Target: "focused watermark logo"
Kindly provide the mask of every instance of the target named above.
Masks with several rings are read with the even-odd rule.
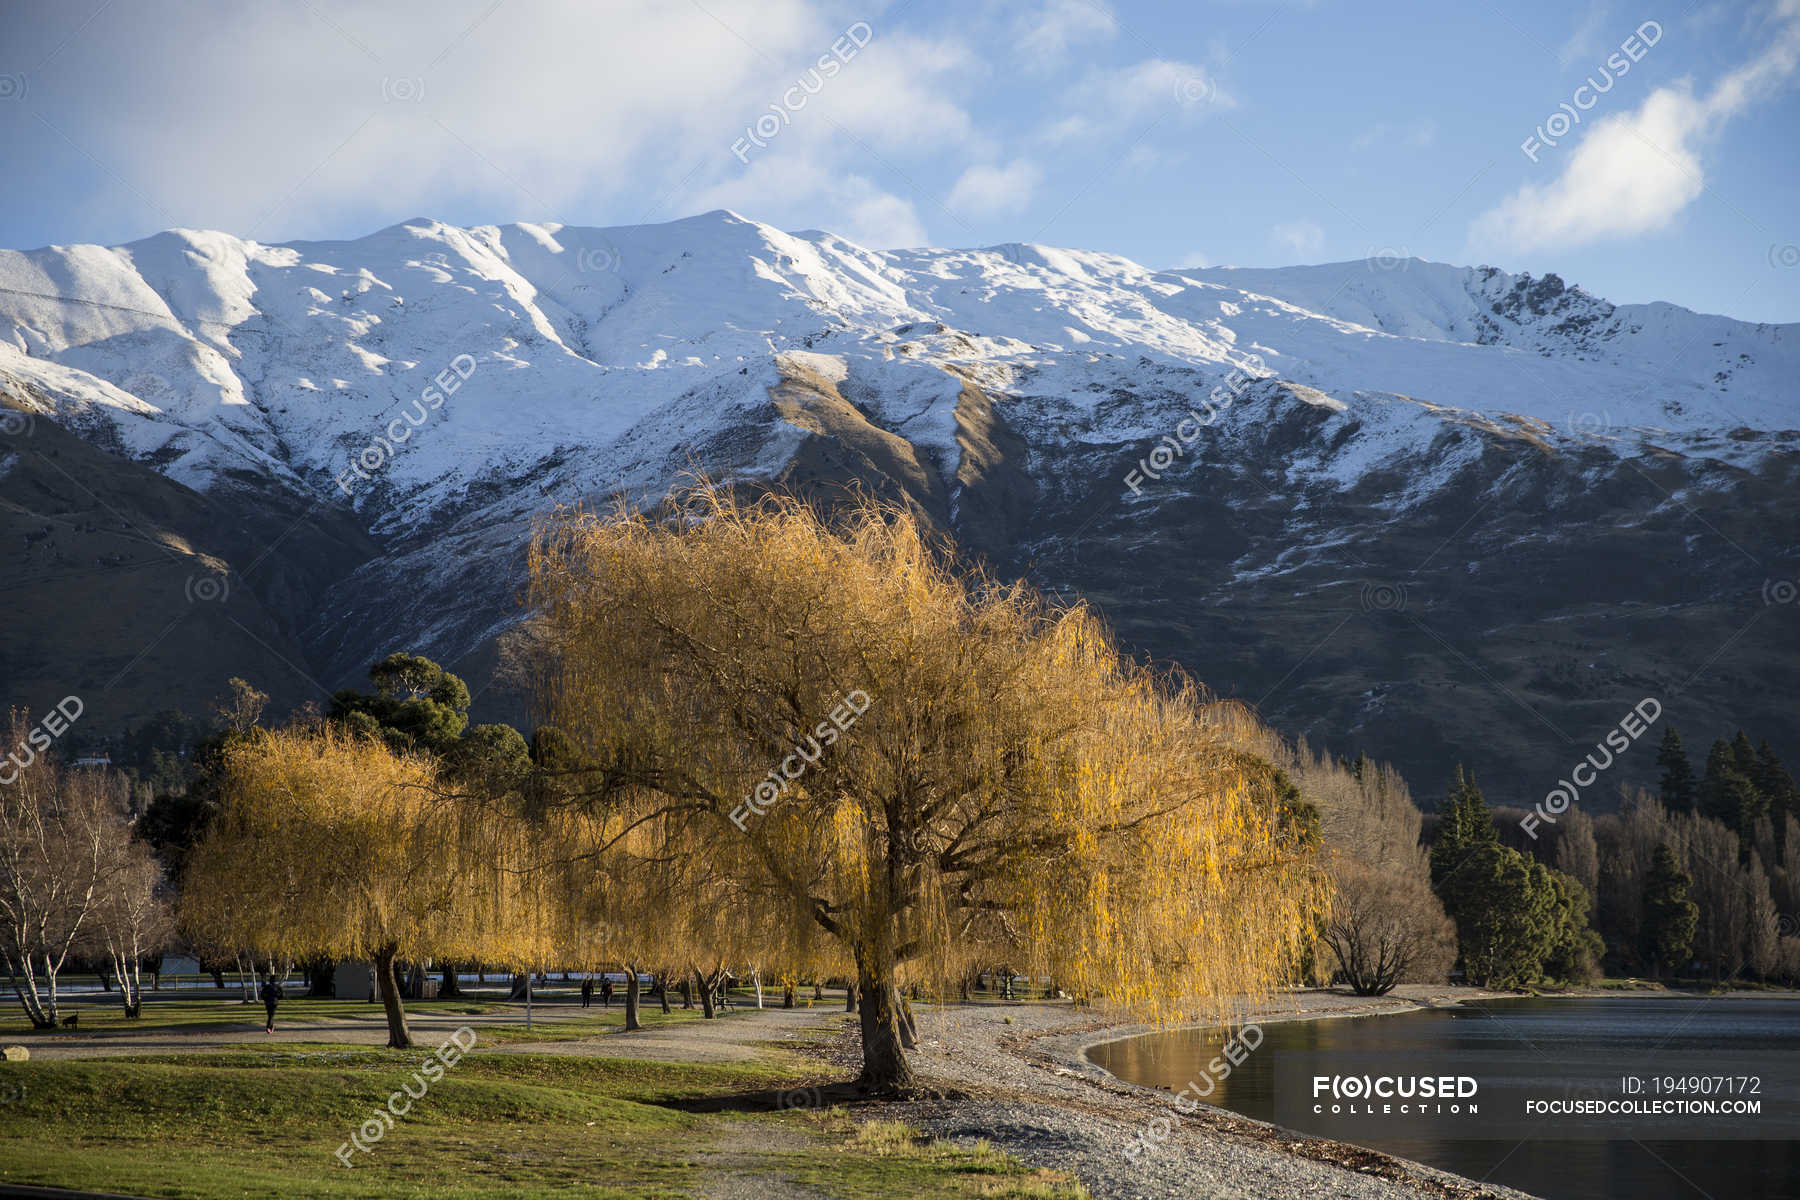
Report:
[[[1613,423],[1609,411],[1591,411],[1577,412],[1571,411],[1568,415],[1565,426],[1570,436],[1598,436],[1606,434],[1612,427]]]
[[[333,1154],[345,1168],[353,1167],[351,1155],[358,1152],[366,1154],[394,1127],[394,1122],[411,1111],[413,1103],[426,1095],[431,1084],[441,1079],[475,1043],[477,1037],[471,1027],[465,1026],[455,1031],[414,1073],[412,1079],[390,1095],[384,1105],[375,1109],[373,1115],[361,1124]],[[412,1083],[418,1083],[418,1092],[412,1090]]]
[[[1478,1115],[1480,1106],[1473,1102],[1479,1093],[1479,1082],[1473,1077],[1465,1075],[1451,1076],[1335,1074],[1313,1076],[1311,1096],[1313,1114],[1350,1115],[1414,1115],[1440,1113],[1460,1115]]]
[[[762,815],[785,797],[792,783],[803,775],[809,766],[819,761],[825,749],[831,746],[866,712],[872,701],[868,693],[858,689],[847,694],[799,745],[758,782],[750,795],[733,809],[728,817],[741,832],[747,832],[747,814]]]
[[[1214,1094],[1218,1086],[1263,1043],[1263,1034],[1259,1026],[1250,1023],[1238,1032],[1203,1069],[1199,1079],[1190,1081],[1175,1095],[1166,1115],[1155,1116],[1122,1150],[1124,1157],[1133,1162],[1167,1140],[1183,1116],[1193,1114],[1202,1102]]]
[[[1218,91],[1216,82],[1206,74],[1186,76],[1175,84],[1174,93],[1177,103],[1186,106],[1212,103],[1217,99]]]
[[[1800,266],[1800,245],[1792,244],[1770,244],[1768,259],[1770,266],[1780,269],[1791,269]]]
[[[21,773],[32,765],[40,755],[48,752],[55,740],[63,735],[85,711],[84,703],[78,696],[70,695],[57,704],[39,723],[28,731],[24,741],[12,749],[0,763],[0,786],[11,785],[17,781]]]
[[[335,481],[347,497],[354,494],[349,482],[352,478],[367,481],[397,455],[398,449],[409,441],[414,431],[425,424],[430,414],[441,408],[447,397],[456,393],[475,372],[478,363],[470,354],[463,353],[455,356],[446,367],[437,373],[409,408],[388,422],[382,432],[353,457],[351,466],[336,477]]]
[[[1364,585],[1360,594],[1360,603],[1365,612],[1404,612],[1408,598],[1404,583],[1385,582],[1369,582]]]
[[[1381,247],[1372,249],[1365,255],[1365,263],[1371,272],[1389,272],[1397,270],[1406,270],[1413,258],[1405,247]]]
[[[1230,408],[1251,384],[1260,381],[1270,373],[1261,357],[1251,355],[1245,366],[1234,368],[1224,382],[1214,387],[1201,405],[1205,413],[1192,409],[1178,422],[1172,434],[1164,434],[1122,479],[1134,495],[1142,495],[1142,484],[1147,480],[1160,480],[1170,467],[1187,455],[1187,448],[1197,441],[1202,430],[1215,424],[1222,413]]]
[[[1613,764],[1615,753],[1622,754],[1644,735],[1660,716],[1663,710],[1658,700],[1647,697],[1637,705],[1596,745],[1594,753],[1588,755],[1571,770],[1567,778],[1560,780],[1533,809],[1520,820],[1519,825],[1530,838],[1537,840],[1540,823],[1556,824],[1558,817],[1580,798],[1580,789],[1595,784],[1600,774]],[[1596,761],[1596,754],[1604,756],[1603,761]]]
[[[1563,102],[1535,130],[1535,136],[1528,136],[1521,145],[1522,153],[1535,164],[1539,161],[1538,151],[1547,147],[1554,148],[1575,127],[1581,124],[1583,114],[1595,108],[1601,96],[1611,91],[1615,84],[1663,38],[1663,27],[1657,22],[1649,19],[1639,26],[1606,60],[1597,73],[1604,79],[1604,86],[1592,74],[1572,92],[1570,101]]]
[[[838,75],[848,63],[868,45],[875,34],[868,22],[859,20],[850,25],[831,45],[829,52],[820,56],[813,67],[809,68],[769,106],[769,111],[760,115],[746,128],[744,136],[733,141],[730,148],[741,163],[748,165],[752,148],[763,149],[785,128],[791,125],[794,114],[802,110],[811,98],[822,90],[826,81]]]
[[[820,1088],[814,1086],[782,1090],[776,1098],[777,1108],[781,1110],[801,1110],[814,1111],[824,1107],[824,1097]]]
[[[576,255],[577,270],[584,273],[602,273],[619,271],[622,260],[619,250],[610,245],[583,248]]]
[[[201,604],[226,602],[229,595],[229,579],[226,574],[218,572],[191,575],[184,583],[184,594],[189,603]]]
[[[1782,605],[1791,605],[1800,600],[1800,584],[1793,580],[1772,578],[1764,581],[1761,592],[1763,601],[1767,606]]]

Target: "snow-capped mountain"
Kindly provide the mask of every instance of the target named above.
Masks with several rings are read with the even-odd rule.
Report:
[[[493,636],[517,617],[518,551],[534,513],[618,492],[659,496],[687,470],[805,487],[853,479],[909,500],[1001,567],[1096,598],[1130,643],[1188,665],[1219,690],[1262,702],[1277,723],[1434,770],[1451,757],[1494,758],[1492,743],[1548,756],[1610,724],[1647,681],[1669,687],[1725,641],[1718,608],[1794,575],[1792,478],[1800,425],[1800,325],[1753,325],[1665,304],[1613,306],[1553,277],[1512,276],[1403,258],[1289,269],[1152,270],[1114,255],[1016,244],[981,249],[874,252],[820,231],[788,234],[724,211],[666,224],[608,229],[520,224],[461,228],[421,218],[351,241],[265,245],[214,232],[173,231],[121,246],[0,251],[0,386],[12,411],[0,447],[0,491],[22,522],[26,578],[145,569],[187,572],[168,615],[137,613],[146,639],[174,619],[160,654],[133,667],[123,646],[77,667],[33,657],[31,637],[0,647],[10,700],[42,706],[61,678],[77,676],[109,696],[96,703],[120,722],[148,703],[131,689],[136,674],[195,709],[220,679],[178,647],[224,635],[261,646],[259,661],[292,699],[355,681],[376,654],[404,646],[481,671]],[[1694,683],[1696,720],[1740,720],[1727,695],[1791,680],[1793,657],[1730,648]],[[63,541],[111,529],[138,549],[92,554]],[[1661,638],[1683,646],[1665,680],[1646,680]],[[104,476],[122,498],[78,494],[83,481]],[[57,483],[51,447],[83,463]],[[191,511],[177,530],[162,522],[176,495]],[[107,615],[45,616],[76,626]]]

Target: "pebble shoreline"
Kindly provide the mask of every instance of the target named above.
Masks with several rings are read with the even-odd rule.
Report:
[[[1132,1159],[1125,1152],[1155,1118],[1169,1115],[1168,1094],[1124,1082],[1085,1058],[1087,1048],[1153,1030],[1154,1026],[1114,1026],[1066,1004],[952,1006],[921,1014],[915,1067],[925,1087],[955,1093],[963,1098],[883,1106],[882,1117],[907,1121],[932,1136],[965,1145],[983,1139],[1028,1165],[1063,1171],[1079,1179],[1097,1200],[1159,1200],[1166,1197],[1202,1197],[1235,1200],[1531,1200],[1523,1192],[1468,1179],[1364,1148],[1302,1135],[1205,1104],[1176,1123],[1166,1139]],[[1260,1025],[1293,1020],[1395,1013],[1494,995],[1473,989],[1407,988],[1375,1000],[1322,991],[1284,993],[1244,1015]]]

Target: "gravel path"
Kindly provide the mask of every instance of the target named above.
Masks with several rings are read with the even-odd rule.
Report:
[[[1098,1200],[1175,1197],[1304,1200],[1476,1200],[1481,1197],[1520,1200],[1524,1193],[1479,1183],[1363,1148],[1300,1135],[1206,1105],[1179,1120],[1166,1140],[1133,1160],[1124,1152],[1153,1119],[1170,1113],[1159,1093],[1122,1082],[1084,1058],[1087,1047],[1151,1028],[1111,1026],[1067,1005],[975,1005],[922,1013],[916,1066],[926,1085],[963,1094],[963,1098],[912,1102],[880,1115],[907,1120],[934,1136],[968,1144],[983,1138],[1031,1166],[1063,1170],[1079,1178]],[[1485,995],[1472,989],[1411,989],[1375,1002],[1323,991],[1287,994],[1252,1014],[1259,1024],[1324,1016],[1394,1012]],[[852,1032],[838,1046],[836,1056],[854,1061],[856,1050]]]

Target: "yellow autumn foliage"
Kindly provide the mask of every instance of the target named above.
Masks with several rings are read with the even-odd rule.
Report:
[[[480,806],[460,803],[440,782],[434,762],[424,756],[397,753],[375,739],[323,722],[274,731],[256,730],[224,751],[221,811],[191,858],[184,886],[183,923],[204,942],[224,949],[249,949],[264,957],[370,959],[385,956],[417,961],[435,957],[521,964],[541,961],[548,915],[536,906],[519,870],[528,847],[512,824]]]
[[[703,483],[660,514],[563,512],[541,525],[529,554],[536,622],[530,664],[544,713],[594,766],[575,806],[637,835],[606,843],[611,874],[652,871],[685,881],[666,913],[671,934],[706,952],[754,962],[821,954],[820,934],[855,965],[865,996],[865,1083],[906,1082],[904,1059],[891,1045],[891,985],[909,980],[947,991],[971,964],[1016,963],[1053,976],[1064,989],[1151,1019],[1227,1015],[1231,1004],[1285,982],[1325,897],[1311,848],[1281,821],[1267,764],[1250,751],[1268,734],[1245,709],[1210,702],[1194,684],[1131,664],[1090,609],[1056,607],[1032,589],[963,570],[909,513],[869,502],[826,516],[790,497],[746,503]]]

